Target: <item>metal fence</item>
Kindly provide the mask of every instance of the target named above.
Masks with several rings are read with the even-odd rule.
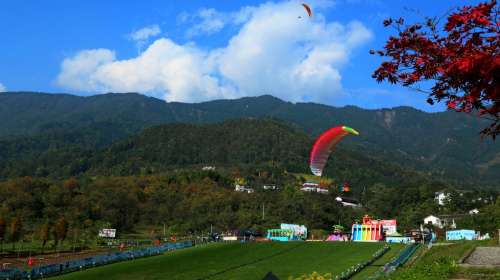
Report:
[[[361,262],[356,265],[349,268],[345,271],[344,271],[339,275],[338,275],[333,279],[344,280],[352,278],[355,274],[359,272],[367,266],[370,265],[385,254],[386,252],[390,250],[390,246],[386,245],[384,247],[375,252],[369,260]]]
[[[10,269],[0,270],[0,279],[36,279],[63,274],[71,272],[118,262],[151,256],[162,254],[167,251],[185,248],[194,246],[192,241],[182,241],[184,242],[170,243],[157,246],[134,250],[97,255],[93,257],[77,260],[68,261],[61,263],[33,267],[31,271],[24,271],[16,268]]]
[[[400,254],[382,267],[376,274],[366,279],[371,280],[379,279],[393,272],[399,267],[404,265],[412,256],[418,249],[420,246],[420,244],[411,244],[402,250]]]

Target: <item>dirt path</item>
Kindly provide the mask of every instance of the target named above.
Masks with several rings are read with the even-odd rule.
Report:
[[[87,250],[79,252],[72,252],[52,253],[40,255],[33,255],[32,258],[34,262],[33,266],[44,265],[50,264],[59,263],[71,260],[82,259],[100,254],[106,253],[112,251],[109,249],[97,249],[95,250]],[[28,257],[19,257],[21,258],[13,257],[0,257],[0,268],[5,265],[5,267],[15,267],[23,269],[28,269],[27,261],[28,263]]]

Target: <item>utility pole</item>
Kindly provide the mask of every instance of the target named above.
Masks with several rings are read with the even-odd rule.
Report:
[[[262,220],[266,219],[265,218],[265,206],[263,202],[262,207]]]

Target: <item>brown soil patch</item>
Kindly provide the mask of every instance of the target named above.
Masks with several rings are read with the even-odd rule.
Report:
[[[52,264],[60,263],[72,260],[76,260],[94,256],[100,254],[108,253],[114,251],[110,249],[95,249],[93,250],[86,250],[74,253],[72,252],[50,253],[34,255],[31,256],[34,262],[34,266]],[[8,257],[2,256],[4,257],[0,257],[0,269],[5,264],[6,267],[15,267],[23,269],[29,269],[28,262],[28,257],[20,257],[12,256]]]

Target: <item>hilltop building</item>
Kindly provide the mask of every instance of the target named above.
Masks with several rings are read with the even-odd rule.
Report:
[[[341,196],[335,198],[336,201],[341,203],[343,206],[350,207],[361,207],[361,204],[356,200],[352,198],[344,197],[339,197]]]
[[[329,190],[328,191],[328,187],[324,186],[319,186],[316,188],[316,192],[319,193],[324,194],[328,194]]]
[[[202,170],[205,171],[215,171],[216,169],[216,167],[214,166],[206,166],[202,167]]]
[[[479,213],[479,210],[476,208],[473,209],[468,212],[470,215],[474,215]]]
[[[435,195],[435,199],[438,204],[438,205],[443,206],[448,202],[450,198],[450,194],[449,193],[441,192],[436,192]]]
[[[318,183],[312,182],[305,182],[300,189],[301,191],[308,192],[315,192],[323,194],[328,194],[329,191],[327,186],[323,186]]]
[[[278,189],[276,185],[263,185],[263,189],[266,190],[276,190]]]
[[[236,184],[235,187],[235,191],[242,192],[246,192],[250,194],[250,193],[254,193],[254,189],[250,187],[242,185]]]
[[[310,192],[316,192],[317,189],[319,185],[318,183],[310,182],[306,182],[302,184],[301,191]]]

